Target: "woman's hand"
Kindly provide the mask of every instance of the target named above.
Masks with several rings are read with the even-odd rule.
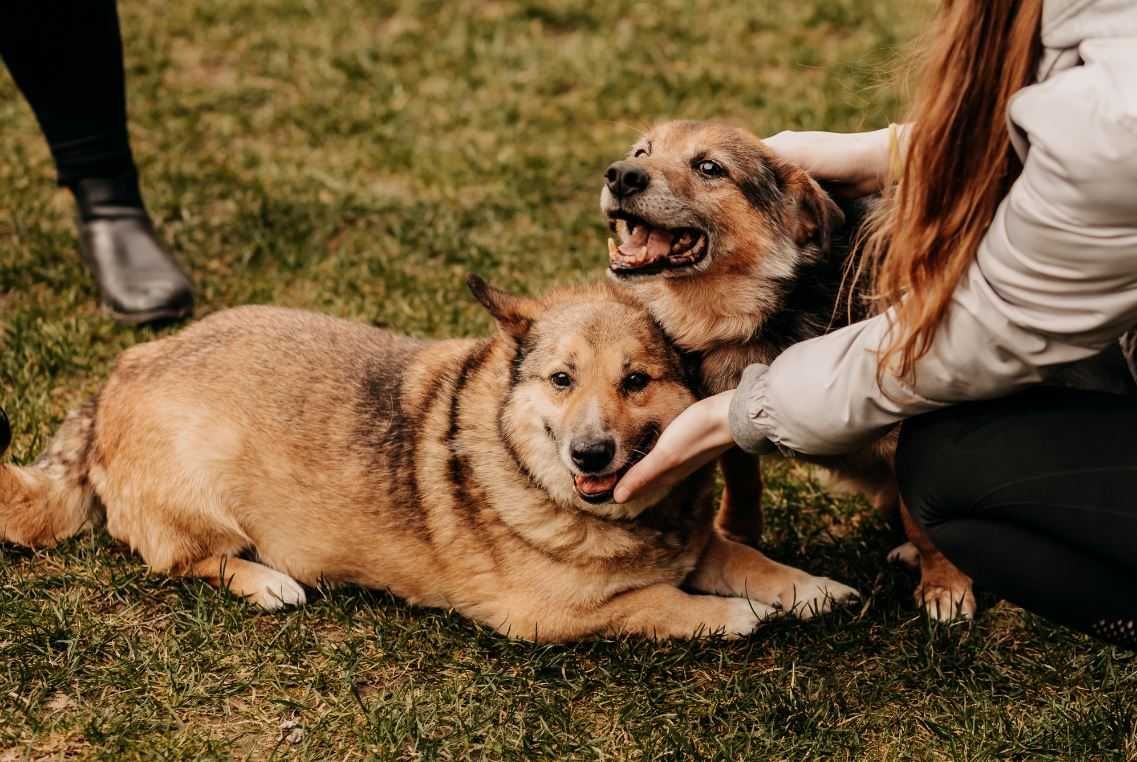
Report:
[[[734,444],[729,428],[728,414],[734,391],[732,390],[696,402],[679,415],[663,432],[653,449],[624,475],[614,489],[614,498],[617,503],[624,503],[647,491],[672,486],[721,454]]]
[[[889,143],[888,128],[876,131],[857,133],[842,133],[815,131],[783,131],[763,141],[780,157],[803,168],[817,180],[829,184],[835,192],[843,196],[853,198],[879,192],[883,187],[889,166]]]

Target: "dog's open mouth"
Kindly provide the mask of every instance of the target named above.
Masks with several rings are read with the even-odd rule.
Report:
[[[587,502],[594,504],[605,503],[611,501],[614,489],[619,480],[630,467],[630,463],[623,468],[607,475],[574,475],[574,485],[579,496]]]
[[[645,428],[622,467],[611,473],[601,475],[591,474],[573,474],[574,486],[579,496],[588,503],[597,504],[610,502],[616,485],[623,476],[650,451],[658,440],[660,429],[658,425],[652,424]]]
[[[666,228],[653,226],[641,218],[622,212],[616,212],[609,216],[609,228],[620,240],[619,244],[609,238],[609,258],[610,270],[617,275],[647,275],[671,269],[689,267],[701,261],[707,252],[708,242],[706,233],[696,228]]]

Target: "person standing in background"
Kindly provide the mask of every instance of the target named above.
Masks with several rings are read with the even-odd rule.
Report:
[[[156,234],[142,198],[128,133],[123,52],[115,0],[5,0],[0,7],[0,56],[34,112],[50,148],[57,169],[58,183],[70,190],[77,204],[80,252],[99,289],[103,304],[118,322],[131,325],[184,319],[193,313],[192,285]]]

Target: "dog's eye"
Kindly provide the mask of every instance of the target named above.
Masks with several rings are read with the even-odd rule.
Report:
[[[646,388],[650,381],[650,377],[646,374],[641,372],[634,372],[629,374],[622,380],[621,384],[622,388],[625,392],[632,393],[641,391]]]
[[[561,390],[568,389],[572,384],[572,378],[568,373],[562,372],[558,372],[551,375],[549,379],[550,383],[556,388]]]
[[[648,151],[643,148],[639,148],[633,153],[633,158],[640,158],[648,155]]]
[[[705,177],[716,178],[724,176],[726,173],[723,167],[715,161],[704,159],[698,161],[695,166],[696,170]]]

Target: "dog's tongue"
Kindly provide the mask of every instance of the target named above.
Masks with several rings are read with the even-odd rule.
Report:
[[[661,229],[651,229],[647,243],[647,249],[649,257],[652,261],[666,257],[670,251],[673,239],[673,235],[668,231]]]
[[[644,266],[667,256],[670,251],[674,235],[665,229],[651,228],[645,225],[638,225],[632,235],[617,247],[610,247],[610,257],[618,260],[626,266]]]
[[[574,476],[576,488],[582,493],[588,495],[595,495],[610,491],[614,488],[619,479],[619,473],[614,473],[603,476],[598,476],[580,475]]]

